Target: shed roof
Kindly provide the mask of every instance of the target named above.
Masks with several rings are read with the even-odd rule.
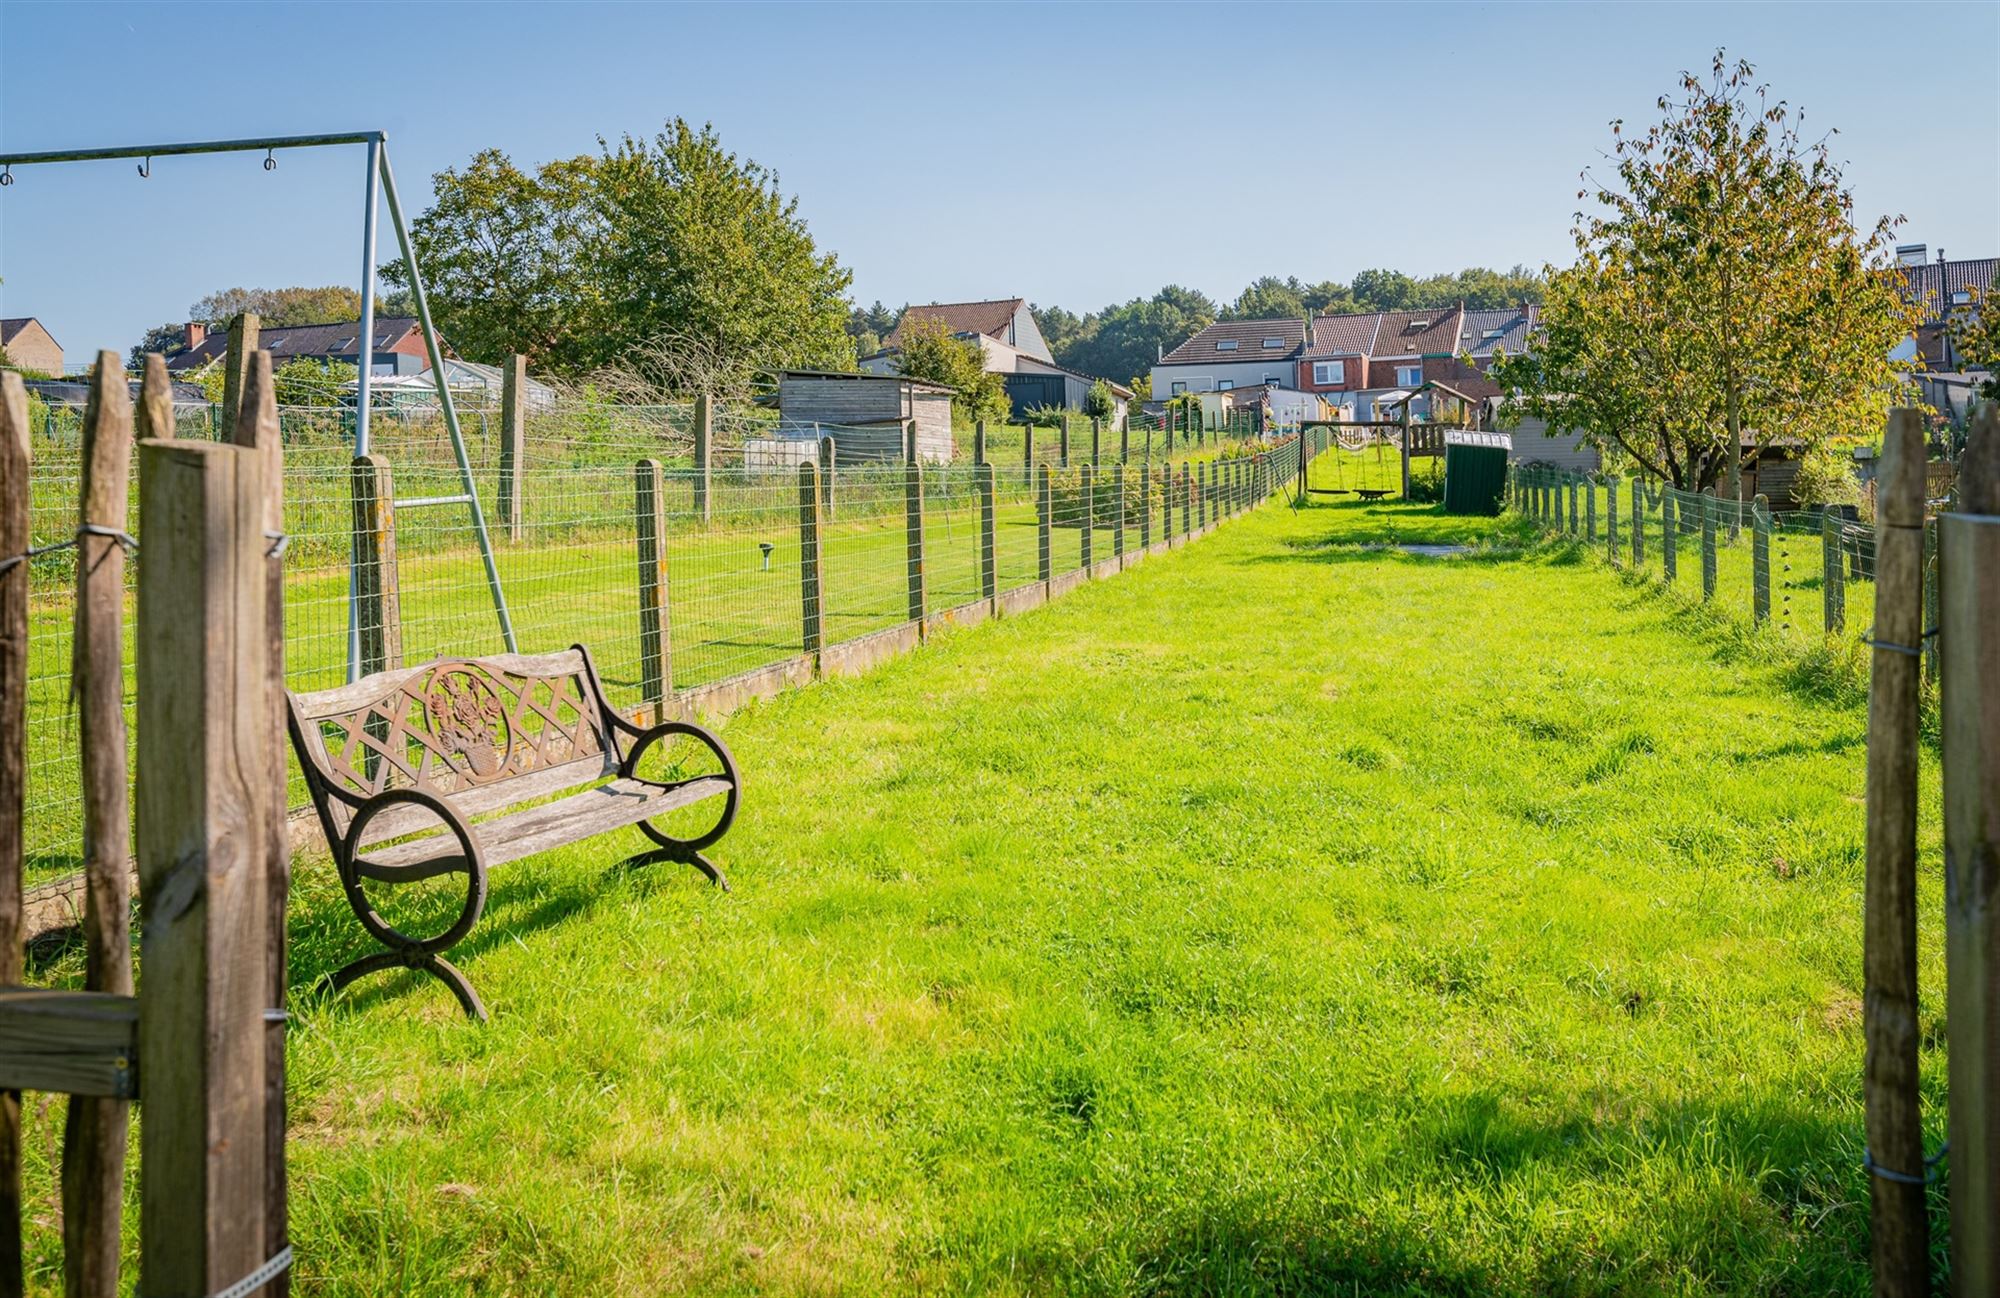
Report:
[[[851,371],[830,371],[799,369],[788,369],[778,372],[779,379],[796,378],[893,383],[907,385],[915,391],[946,394],[956,394],[956,388],[926,380],[916,379],[897,374],[885,374]]]

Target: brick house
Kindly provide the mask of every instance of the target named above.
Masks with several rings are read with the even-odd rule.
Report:
[[[37,318],[0,319],[0,348],[4,348],[9,364],[18,369],[38,371],[57,376],[63,375],[63,352],[61,347]]]
[[[271,352],[274,366],[301,359],[359,364],[359,321],[329,324],[296,326],[263,326],[259,338],[260,347]],[[375,321],[370,374],[392,376],[417,374],[429,366],[420,321],[412,317],[378,317]],[[191,322],[185,326],[187,349],[167,359],[168,371],[175,374],[199,372],[222,360],[228,347],[226,331]]]

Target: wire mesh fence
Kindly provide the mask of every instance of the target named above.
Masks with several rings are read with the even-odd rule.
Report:
[[[465,484],[481,507],[515,645],[524,653],[588,644],[612,702],[635,711],[668,689],[686,691],[796,658],[807,650],[809,610],[827,646],[1053,580],[1183,534],[1285,486],[1283,440],[1211,437],[1173,457],[1147,455],[1146,437],[1103,433],[1073,440],[1068,465],[1038,428],[1036,463],[999,458],[989,428],[987,463],[844,462],[822,469],[822,444],[849,429],[784,427],[776,419],[702,412],[694,404],[636,407],[567,400],[529,409],[515,432],[495,409],[463,408],[465,468],[438,413],[418,408],[373,412],[368,461],[353,459],[351,410],[284,408],[286,679],[294,690],[322,689],[384,667],[503,650],[501,622]],[[75,597],[74,552],[42,554],[27,564],[32,624],[28,705],[27,840],[30,882],[44,882],[75,869],[81,841],[76,728],[68,706]],[[31,531],[37,548],[73,536],[80,502],[80,424],[66,411],[32,436]],[[641,541],[650,512],[666,548],[665,636],[646,639]],[[215,439],[223,429],[206,405],[176,410],[176,436]],[[816,605],[807,598],[807,544],[817,551]],[[135,484],[127,530],[144,540]],[[1251,466],[1261,452],[1268,465],[1257,489]],[[129,601],[144,547],[127,572]],[[127,710],[134,690],[128,630]]]
[[[1772,511],[1761,497],[1741,501],[1649,481],[1530,465],[1516,468],[1510,489],[1513,507],[1547,531],[1577,538],[1623,569],[1654,575],[1668,587],[1724,614],[1799,641],[1857,641],[1873,622],[1876,533],[1863,505]]]

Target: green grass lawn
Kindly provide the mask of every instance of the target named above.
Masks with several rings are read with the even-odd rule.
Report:
[[[738,712],[724,730],[748,778],[740,826],[715,852],[736,885],[726,896],[676,867],[620,868],[635,831],[499,870],[486,920],[456,953],[495,1017],[470,1026],[437,983],[384,977],[295,1014],[293,1192],[299,1294],[1861,1294],[1869,1290],[1859,1094],[1864,711],[1851,691],[1560,544],[1531,545],[1521,524],[1346,501],[1295,512],[1272,504],[1206,540],[1028,615],[942,635],[922,652]],[[320,858],[299,861],[293,961],[299,987],[366,948]],[[30,1100],[30,1252],[54,1293],[58,1109]],[[1937,824],[1923,826],[1923,980],[1942,989]],[[1471,544],[1471,554],[1428,560],[1387,548],[1402,541]],[[1942,996],[1924,1003],[1925,1040],[1942,1043]],[[1942,1086],[1942,1045],[1925,1059],[1926,1084]]]

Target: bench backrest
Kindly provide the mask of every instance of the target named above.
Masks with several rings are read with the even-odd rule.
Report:
[[[589,783],[615,772],[619,758],[602,697],[585,652],[577,648],[546,655],[502,655],[480,659],[440,658],[420,666],[375,673],[347,686],[287,696],[297,748],[325,784],[362,799],[394,788],[417,787],[445,798],[477,792],[482,809],[494,809]],[[352,814],[338,798],[319,798],[330,831],[344,833]]]

